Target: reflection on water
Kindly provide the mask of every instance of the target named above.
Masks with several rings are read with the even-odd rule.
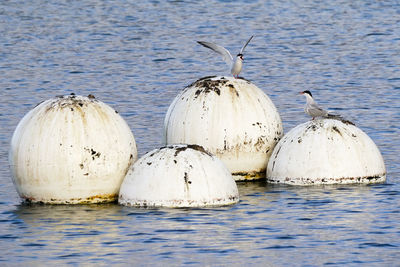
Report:
[[[383,251],[390,258],[377,261],[382,262],[394,260],[398,246],[398,240],[394,241],[393,235],[398,235],[399,221],[388,225],[387,218],[392,212],[386,205],[398,205],[397,199],[387,199],[383,205],[379,204],[380,190],[391,185],[298,187],[275,185],[268,185],[263,182],[250,183],[239,183],[241,201],[239,205],[204,209],[142,209],[120,206],[116,204],[96,205],[53,205],[21,204],[14,210],[5,213],[12,234],[0,235],[0,242],[17,241],[17,246],[24,250],[23,255],[18,251],[7,251],[7,255],[22,260],[49,259],[55,263],[60,262],[79,263],[79,259],[84,258],[87,263],[128,263],[151,258],[178,265],[192,263],[213,264],[217,263],[221,264],[238,254],[242,256],[235,259],[235,264],[245,264],[250,261],[257,263],[265,262],[265,258],[269,258],[272,265],[291,265],[292,257],[277,258],[276,253],[289,253],[294,257],[301,258],[304,264],[321,265],[327,263],[374,263]],[[349,249],[356,255],[350,259],[344,256]],[[389,192],[398,197],[399,192]]]
[[[20,205],[13,213],[14,221],[18,223],[18,235],[23,237],[20,245],[26,248],[27,252],[24,253],[24,257],[35,258],[39,256],[61,261],[66,258],[85,257],[89,259],[96,258],[103,255],[118,255],[120,245],[119,240],[120,229],[119,224],[122,219],[121,208],[117,205],[109,204],[105,205],[72,206],[60,205],[28,205]]]
[[[100,1],[94,0],[72,1],[23,1],[1,1],[0,6],[0,218],[0,265],[181,265],[185,264],[210,265],[314,266],[337,265],[395,266],[399,264],[398,254],[400,243],[400,167],[398,157],[400,150],[400,88],[399,23],[400,5],[395,1],[231,1]],[[181,89],[201,77],[212,75],[227,75],[225,63],[212,52],[202,49],[195,40],[203,40],[217,42],[232,51],[240,50],[241,42],[252,35],[256,35],[246,50],[246,60],[242,75],[254,83],[271,97],[280,112],[286,132],[293,127],[309,119],[303,112],[304,99],[297,93],[307,89],[312,91],[318,103],[354,122],[375,141],[382,153],[388,172],[386,184],[374,185],[302,187],[271,185],[261,182],[238,184],[241,200],[238,205],[204,209],[140,209],[113,204],[99,205],[54,206],[21,204],[12,184],[7,159],[10,139],[19,119],[38,103],[53,96],[73,93],[85,95],[92,94],[118,111],[124,117],[134,133],[140,155],[162,145],[163,119],[169,105]]]

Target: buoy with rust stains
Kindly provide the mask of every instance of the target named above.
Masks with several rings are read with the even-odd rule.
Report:
[[[239,196],[236,184],[226,166],[216,157],[210,154],[200,146],[196,145],[171,145],[149,152],[132,165],[121,186],[119,197],[119,203],[125,205],[147,207],[198,207],[228,205],[239,202]]]
[[[18,125],[12,137],[9,159],[12,173],[13,182],[20,197],[28,201],[55,204],[95,203],[115,201],[118,197],[119,189],[123,179],[130,166],[137,158],[137,151],[134,137],[129,127],[121,116],[113,109],[107,105],[95,99],[91,94],[87,97],[70,95],[50,99],[41,103],[25,115]]]
[[[267,171],[267,182],[299,185],[322,184],[374,183],[378,183],[386,181],[386,171],[382,155],[373,141],[364,132],[348,121],[342,121],[334,119],[317,119],[299,125],[291,130],[279,141],[274,150],[269,161]]]
[[[188,86],[174,99],[167,112],[164,123],[164,140],[166,144],[183,143],[200,145],[221,159],[231,172],[235,180],[248,180],[265,178],[265,170],[272,150],[283,134],[282,122],[276,108],[268,96],[251,82],[241,78],[237,79],[230,77],[205,77]]]

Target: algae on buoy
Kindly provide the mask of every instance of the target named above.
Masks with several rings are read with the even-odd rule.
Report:
[[[333,119],[317,119],[299,125],[288,132],[279,142],[276,146],[269,160],[267,171],[267,181],[273,183],[280,183],[298,185],[323,184],[373,183],[378,183],[386,181],[386,171],[383,159],[379,150],[375,144],[364,132],[348,121]]]
[[[265,170],[272,150],[283,134],[282,123],[278,111],[268,96],[251,82],[241,78],[237,79],[230,77],[217,77],[213,76],[200,79],[188,86],[174,99],[167,112],[164,123],[164,138],[166,144],[182,143],[191,144],[199,144],[222,160],[231,172],[235,180],[248,180],[265,178]]]
[[[55,204],[67,204],[110,202],[117,200],[120,185],[129,167],[137,158],[137,151],[134,137],[129,127],[121,116],[113,109],[107,105],[95,99],[91,94],[87,97],[71,95],[50,99],[43,102],[27,113],[19,123],[12,137],[9,159],[12,173],[13,182],[20,197],[28,201]]]
[[[209,153],[200,146],[196,145],[171,145],[149,152],[132,165],[121,186],[119,197],[119,203],[124,205],[146,207],[199,207],[225,205],[233,204],[239,202],[239,194],[236,184],[229,171],[219,159]]]

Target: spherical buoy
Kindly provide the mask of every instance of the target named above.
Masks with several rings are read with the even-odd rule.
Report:
[[[165,118],[164,127],[164,136],[166,144],[182,143],[191,144],[199,144],[222,160],[231,172],[235,180],[248,180],[265,178],[265,172],[268,160],[274,147],[283,134],[282,122],[276,108],[268,96],[256,86],[247,80],[230,77],[205,77],[186,87],[174,100],[170,106]]]
[[[267,182],[299,185],[322,184],[374,183],[384,182],[386,179],[386,171],[383,159],[377,147],[374,143],[365,133],[350,122],[333,119],[317,119],[299,125],[288,132],[279,142],[276,146],[269,160],[267,171]]]
[[[95,203],[115,201],[118,197],[119,188],[130,166],[137,158],[137,151],[134,137],[129,127],[121,116],[113,109],[107,105],[97,100],[91,95],[86,97],[70,95],[55,98],[43,102],[27,113],[17,126],[12,138],[9,158],[14,184],[20,197],[28,201],[55,204]]]
[[[171,145],[149,152],[132,165],[121,186],[119,197],[119,203],[125,205],[148,207],[196,207],[213,206],[234,204],[239,201],[239,196],[236,184],[229,171],[221,161],[216,157],[210,154],[200,146],[196,145]]]

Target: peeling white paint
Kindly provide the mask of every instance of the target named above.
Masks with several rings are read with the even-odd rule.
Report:
[[[132,165],[121,186],[119,197],[119,203],[125,205],[148,207],[196,207],[226,205],[237,203],[239,200],[239,194],[236,184],[229,171],[221,161],[204,150],[201,146],[193,145],[173,145],[153,150],[145,155]]]
[[[71,95],[52,99],[41,103],[25,115],[18,125],[12,137],[9,158],[14,184],[21,198],[34,202],[55,203],[90,203],[116,201],[120,185],[129,167],[137,158],[137,151],[134,137],[129,127],[121,116],[109,106],[91,97],[86,97]]]
[[[201,145],[221,159],[231,172],[236,180],[256,179],[265,177],[265,171],[269,157],[274,147],[283,134],[282,122],[275,106],[266,94],[256,86],[247,80],[230,77],[205,77],[186,87],[174,100],[170,106],[164,121],[164,139],[166,144],[183,143]]]
[[[274,150],[269,161],[267,171],[267,181],[274,183],[281,183],[297,185],[322,184],[374,183],[384,182],[386,179],[386,171],[382,155],[373,141],[361,130],[352,124],[333,119],[317,119],[299,125],[291,130],[279,141]]]

